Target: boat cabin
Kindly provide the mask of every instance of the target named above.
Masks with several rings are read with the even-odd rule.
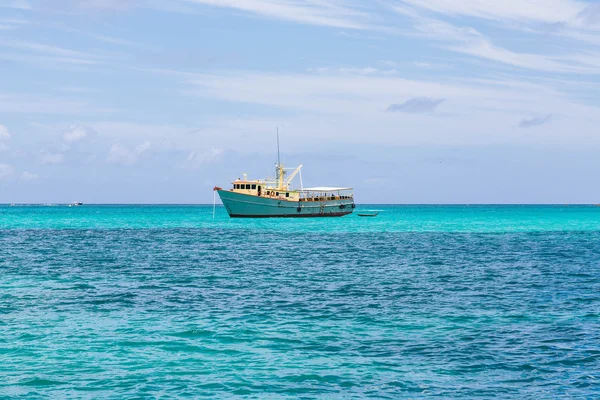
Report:
[[[244,194],[262,197],[291,201],[299,201],[300,195],[298,191],[281,189],[276,188],[267,185],[267,183],[263,181],[255,181],[239,180],[232,182],[233,187],[231,191]]]

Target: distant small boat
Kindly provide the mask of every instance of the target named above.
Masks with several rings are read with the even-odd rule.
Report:
[[[83,202],[74,202],[69,205],[70,206],[79,206],[83,205]]]
[[[374,213],[358,213],[356,214],[360,217],[374,217],[378,215],[378,213],[376,212]]]

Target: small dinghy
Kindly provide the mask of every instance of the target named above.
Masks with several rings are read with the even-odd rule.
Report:
[[[378,213],[376,212],[372,213],[358,213],[356,214],[360,217],[374,217],[378,215]]]

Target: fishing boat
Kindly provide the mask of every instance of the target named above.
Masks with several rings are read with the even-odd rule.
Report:
[[[234,181],[230,189],[214,187],[230,217],[239,218],[307,217],[337,217],[351,214],[355,206],[352,188],[344,187],[332,187],[326,186],[307,188],[303,187],[301,172],[302,165],[295,168],[285,168],[280,160],[279,147],[279,137],[277,134],[277,150],[276,177],[259,180],[250,180],[246,174]],[[292,181],[298,175],[300,182],[300,188],[292,189]]]
[[[70,204],[68,205],[70,206],[82,206],[83,204],[83,202],[74,202]]]

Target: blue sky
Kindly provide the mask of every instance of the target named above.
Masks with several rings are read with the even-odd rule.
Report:
[[[600,186],[595,183],[600,164],[600,3],[578,0],[137,0],[0,0],[0,202],[203,203],[212,203],[212,186],[223,186],[244,173],[255,179],[271,174],[275,155],[275,131],[279,127],[285,163],[290,166],[302,163],[305,185],[353,185],[358,203],[600,203]]]

